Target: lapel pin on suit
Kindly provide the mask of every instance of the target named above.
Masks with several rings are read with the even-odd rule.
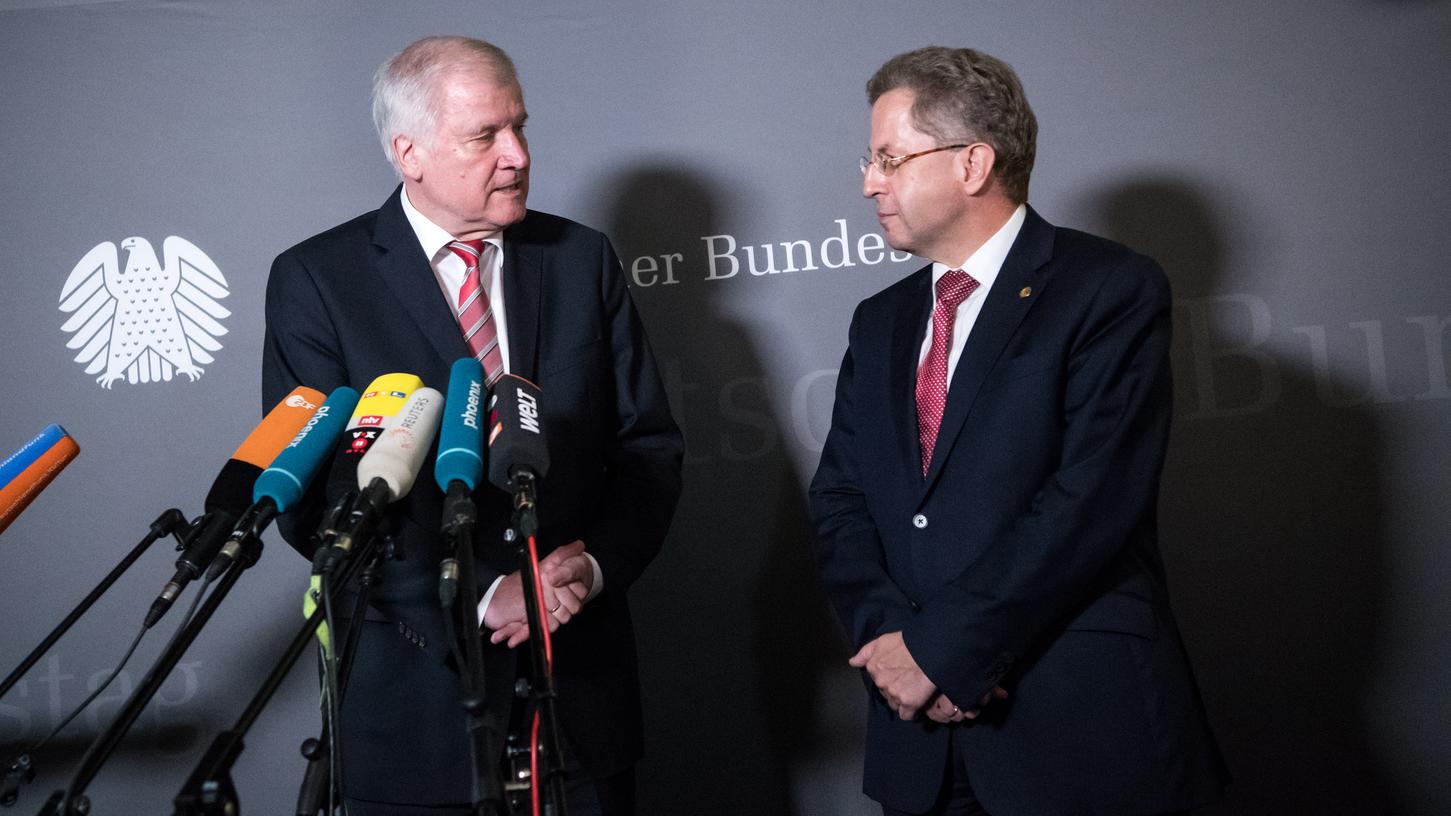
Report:
[[[1020,290],[1019,297],[1022,298],[1029,298],[1032,294],[1032,287],[1025,287]]]

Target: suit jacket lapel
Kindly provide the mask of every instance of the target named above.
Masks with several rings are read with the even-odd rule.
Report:
[[[528,240],[528,215],[526,220],[516,227],[504,231],[504,258],[501,270],[506,309],[507,330],[509,342],[509,366],[511,373],[537,383],[538,344],[543,304],[542,292],[543,250],[539,244]]]
[[[939,475],[971,410],[984,380],[999,359],[1003,350],[1032,306],[1040,296],[1045,283],[1041,274],[1052,254],[1054,228],[1029,208],[1026,219],[991,289],[968,338],[953,374],[930,468],[923,483],[924,494]],[[1032,287],[1032,294],[1026,298],[1020,295],[1025,287]]]
[[[376,264],[388,292],[414,324],[418,332],[433,348],[440,359],[450,362],[469,353],[451,309],[442,295],[431,265],[401,207],[399,190],[378,211],[374,232],[374,244],[382,250]]]

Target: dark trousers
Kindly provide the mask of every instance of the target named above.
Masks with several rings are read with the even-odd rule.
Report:
[[[977,800],[970,783],[965,761],[954,740],[949,742],[949,757],[942,787],[932,808],[924,813],[908,813],[883,806],[883,816],[992,816]],[[1161,816],[1188,816],[1188,811],[1178,811]]]
[[[578,762],[566,739],[563,748],[566,806],[570,816],[633,816],[635,809],[635,781],[633,768],[614,775],[602,778],[592,778]],[[423,806],[368,802],[347,797],[348,816],[472,816],[473,810],[470,804]]]
[[[942,787],[931,809],[921,814],[897,810],[883,806],[883,816],[990,816],[976,798],[968,778],[968,773],[958,751],[950,746],[947,767]]]
[[[949,742],[949,753],[942,786],[931,809],[921,814],[897,810],[883,806],[883,816],[990,816],[976,798],[969,780],[965,760],[956,745],[957,728],[953,727],[953,738]]]
[[[635,805],[635,783],[633,770],[602,779],[592,779],[577,768],[566,768],[567,775],[565,797],[570,816],[633,816]],[[423,806],[388,803],[377,803],[347,798],[347,816],[472,816],[474,811],[469,804]]]

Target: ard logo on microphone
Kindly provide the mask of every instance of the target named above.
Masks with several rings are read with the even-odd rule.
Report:
[[[108,241],[96,245],[77,263],[64,283],[58,307],[69,316],[61,329],[71,336],[66,347],[79,350],[75,360],[107,390],[120,380],[132,385],[171,381],[178,373],[194,383],[214,360],[212,353],[222,349],[217,339],[228,332],[221,322],[232,314],[218,302],[230,295],[227,283],[219,268],[204,252],[183,237],[169,236],[162,242],[162,261],[158,258],[152,244],[142,237],[128,237],[119,244],[127,253],[122,264],[116,243]]]

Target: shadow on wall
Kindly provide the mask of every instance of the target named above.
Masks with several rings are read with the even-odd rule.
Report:
[[[644,262],[631,293],[647,327],[676,415],[686,436],[685,489],[666,548],[631,594],[639,636],[646,710],[646,756],[638,772],[641,814],[795,814],[801,811],[798,792],[820,781],[802,778],[841,742],[812,738],[826,669],[845,660],[812,556],[803,478],[787,449],[789,419],[748,329],[752,300],[730,282],[703,285],[678,273],[670,285],[663,260]],[[668,247],[691,247],[703,236],[728,231],[716,215],[729,205],[729,189],[687,166],[661,163],[626,168],[599,188],[610,204],[608,229],[630,276],[634,258]],[[849,794],[858,798],[859,753],[844,762]]]
[[[1358,386],[1332,380],[1319,383],[1302,362],[1275,353],[1273,336],[1251,353],[1225,352],[1245,346],[1253,316],[1226,289],[1224,262],[1237,237],[1226,233],[1207,193],[1178,178],[1144,177],[1101,191],[1083,209],[1104,219],[1098,230],[1160,260],[1174,285],[1176,419],[1163,482],[1161,530],[1178,615],[1216,732],[1235,778],[1225,802],[1207,813],[1240,814],[1352,814],[1405,812],[1406,792],[1398,791],[1376,756],[1370,714],[1383,638],[1387,539],[1381,527],[1383,445],[1370,403],[1347,398]],[[1237,213],[1239,223],[1255,223],[1260,213]]]

